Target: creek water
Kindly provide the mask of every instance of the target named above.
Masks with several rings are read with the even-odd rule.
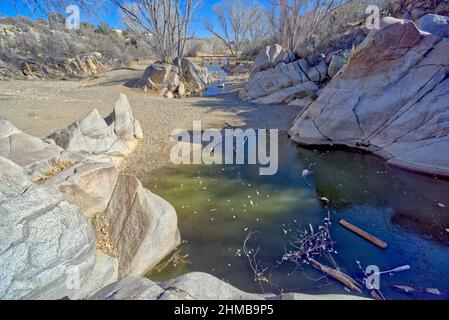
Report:
[[[293,263],[284,262],[278,266],[285,249],[298,232],[309,229],[309,224],[316,228],[327,214],[327,210],[315,194],[330,199],[331,219],[331,233],[337,253],[332,256],[339,268],[360,282],[363,274],[356,261],[364,268],[373,264],[384,270],[410,264],[411,270],[380,276],[381,292],[389,299],[445,299],[449,290],[449,182],[438,178],[415,174],[391,167],[383,161],[371,155],[334,149],[315,150],[302,148],[294,144],[283,134],[279,139],[279,170],[275,176],[260,176],[258,165],[173,165],[153,171],[144,181],[145,186],[171,203],[177,211],[179,227],[183,241],[180,251],[187,263],[171,264],[159,272],[154,271],[147,276],[160,282],[191,271],[207,272],[243,290],[254,292],[262,292],[242,251],[243,242],[250,231],[258,231],[258,235],[248,243],[249,249],[258,250],[257,260],[269,267],[270,283],[263,283],[264,292],[295,291],[314,294],[337,293],[348,293],[342,284],[331,279],[323,278],[321,273],[306,264],[297,269]],[[360,227],[388,243],[388,249],[382,250],[338,224],[342,218]],[[392,285],[403,285],[417,288],[416,292],[407,294],[393,289]],[[444,294],[438,295],[426,293],[424,288],[437,288]],[[313,173],[305,178],[301,175],[305,168]],[[367,290],[362,294],[368,296]]]
[[[224,84],[225,80],[225,79],[228,74],[220,65],[216,64],[206,64],[204,67],[207,69],[209,73],[214,75],[214,77],[216,80],[211,82],[206,89],[202,94],[202,96],[213,96],[227,92],[225,87],[221,87],[218,85],[223,84]]]

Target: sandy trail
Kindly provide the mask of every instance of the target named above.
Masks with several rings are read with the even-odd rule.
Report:
[[[267,106],[251,104],[238,99],[237,91],[213,97],[197,97],[178,99],[168,99],[145,94],[140,90],[128,88],[125,84],[140,77],[143,71],[143,67],[135,69],[123,69],[111,71],[94,78],[77,81],[18,81],[0,82],[0,116],[9,120],[20,129],[32,135],[45,137],[56,129],[65,127],[82,117],[95,108],[103,117],[110,113],[120,92],[127,95],[135,116],[141,123],[144,135],[140,151],[129,160],[125,168],[128,173],[141,177],[153,169],[169,163],[169,151],[173,144],[170,140],[170,134],[175,129],[191,130],[193,120],[201,120],[204,128],[221,128],[229,124],[236,126],[259,128],[276,128],[282,131],[287,130],[301,108],[290,106]]]

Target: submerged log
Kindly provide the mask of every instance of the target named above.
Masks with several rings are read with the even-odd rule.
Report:
[[[359,293],[362,293],[360,286],[357,281],[352,278],[346,274],[339,270],[331,268],[322,264],[317,261],[313,259],[309,259],[309,260],[312,264],[312,266],[330,276],[336,280],[344,284],[350,289],[355,291]]]
[[[387,248],[388,244],[385,242],[372,235],[356,226],[350,223],[343,219],[342,218],[339,222],[340,224],[358,235],[374,244],[379,247],[383,249]]]

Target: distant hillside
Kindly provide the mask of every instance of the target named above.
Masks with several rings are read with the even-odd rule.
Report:
[[[84,76],[94,74],[105,69],[126,65],[138,59],[151,59],[151,49],[148,43],[138,39],[125,30],[119,32],[102,23],[98,27],[88,24],[82,24],[79,30],[66,30],[63,16],[56,15],[48,20],[38,19],[34,21],[26,18],[0,18],[0,79],[5,80],[12,77],[17,78],[26,77],[30,79],[37,78],[46,78]]]

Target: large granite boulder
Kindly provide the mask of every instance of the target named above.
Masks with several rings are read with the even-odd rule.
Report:
[[[95,293],[91,298],[95,300],[263,300],[262,296],[245,292],[236,288],[229,284],[209,274],[201,272],[190,272],[167,282],[157,283],[145,278],[133,277],[126,278],[107,286]]]
[[[197,94],[205,90],[207,87],[209,81],[209,77],[207,69],[199,67],[190,60],[185,58],[176,58],[173,62],[175,66],[178,66],[180,73],[180,77],[184,86],[184,91]]]
[[[278,44],[272,47],[268,47],[261,51],[254,64],[253,70],[248,80],[239,93],[240,98],[244,100],[262,104],[277,104],[288,103],[295,99],[296,96],[303,98],[304,90],[304,86],[311,87],[310,82],[314,82],[318,84],[326,80],[328,67],[324,59],[317,56],[317,61],[313,66],[305,59],[296,59],[296,56],[289,54],[287,50],[282,49]],[[311,99],[319,88],[315,86],[313,90],[308,90],[311,94]],[[298,89],[295,93],[295,88]]]
[[[292,139],[300,144],[339,144],[368,150],[384,158],[391,164],[410,169],[433,174],[449,175],[449,107],[447,103],[449,92],[449,41],[420,31],[412,21],[384,18],[381,22],[381,30],[372,30],[362,44],[356,49],[348,64],[338,73],[315,101],[298,118],[289,132]]]
[[[288,293],[280,295],[247,293],[209,274],[201,272],[191,272],[165,282],[157,283],[147,278],[133,277],[129,277],[107,286],[96,292],[91,298],[93,300],[265,300],[340,300],[367,300],[366,298],[357,296],[336,294],[322,295],[313,295],[298,293]]]
[[[264,47],[261,51],[257,56],[252,67],[252,73],[254,73],[276,67],[280,63],[288,63],[294,59],[291,53],[278,44],[273,45]]]
[[[163,88],[171,88],[173,92],[178,87],[180,79],[179,78],[179,72],[178,68],[172,65],[165,63],[154,63],[147,67],[141,79],[137,81],[136,86],[140,88],[144,89],[144,91],[149,90],[155,91],[157,93],[163,93]]]
[[[449,37],[449,17],[432,14],[429,14],[422,17],[416,21],[416,24],[419,29],[423,31],[428,32],[436,36],[441,38],[445,38]]]
[[[25,169],[26,173],[33,177],[37,177],[54,165],[58,159],[62,151],[62,149],[56,145],[42,140],[27,134],[19,130],[7,120],[0,117],[0,155],[12,161]]]
[[[95,237],[89,220],[74,206],[65,201],[62,194],[57,191],[44,188],[37,188],[29,191],[20,196],[9,198],[0,204],[0,299],[56,299],[74,295],[83,281],[93,268],[95,263]],[[71,281],[70,275],[74,277],[75,282]]]
[[[106,211],[106,220],[109,226],[109,230],[113,243],[116,248],[119,262],[119,276],[132,275],[143,275],[180,244],[180,237],[177,225],[177,217],[174,208],[167,202],[143,187],[137,178],[129,176],[120,176],[117,183]]]
[[[113,109],[113,112],[104,120],[95,109],[82,119],[73,123],[67,128],[56,131],[48,136],[58,145],[66,151],[60,159],[67,160],[72,160],[71,156],[77,162],[84,158],[99,162],[112,162],[118,167],[126,157],[128,157],[136,147],[138,143],[138,139],[142,138],[142,130],[140,124],[134,117],[130,106],[126,96],[121,94]]]
[[[256,294],[247,293],[209,274],[202,272],[191,272],[171,280],[159,284],[166,292],[158,298],[161,299],[179,299],[212,300],[260,300],[263,298]],[[172,293],[176,296],[165,296],[165,293]]]
[[[135,87],[141,88],[145,91],[149,90],[152,92],[168,98],[179,97],[191,94],[197,94],[205,90],[208,84],[208,74],[207,69],[201,68],[188,59],[182,58],[175,58],[172,64],[156,62],[147,67],[141,79],[136,82]]]

